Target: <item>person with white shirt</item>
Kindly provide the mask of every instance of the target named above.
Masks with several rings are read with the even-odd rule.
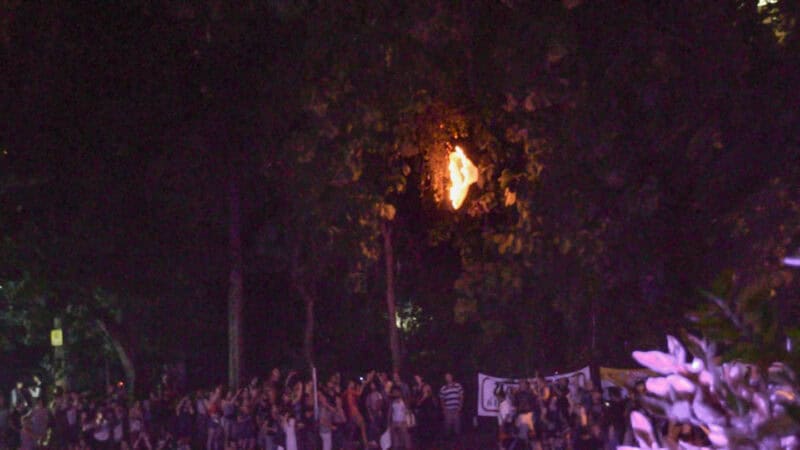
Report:
[[[37,400],[41,397],[42,393],[42,384],[43,384],[41,380],[38,376],[34,375],[33,378],[34,384],[28,388],[29,394],[33,404],[35,404]]]
[[[456,382],[451,373],[445,373],[445,385],[440,388],[439,395],[444,421],[444,435],[449,438],[454,435],[458,437],[461,433],[461,413],[464,402],[464,390],[460,383]]]
[[[498,445],[500,450],[504,450],[506,447],[513,433],[515,408],[514,407],[510,397],[501,386],[496,392],[496,396],[499,403],[497,416],[498,422]]]
[[[296,420],[291,413],[287,413],[287,414],[283,416],[281,424],[285,434],[285,450],[298,450],[297,444],[296,427]]]
[[[390,427],[391,447],[393,450],[398,449],[410,450],[412,447],[412,442],[408,427],[409,425],[409,417],[410,411],[403,396],[401,388],[396,386],[391,389],[390,396],[391,400],[389,412],[390,416]]]

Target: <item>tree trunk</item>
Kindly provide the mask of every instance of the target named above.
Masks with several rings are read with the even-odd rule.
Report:
[[[229,345],[228,360],[228,381],[231,388],[238,387],[242,375],[243,331],[242,315],[243,307],[243,267],[241,225],[241,201],[237,183],[233,178],[229,185],[228,195],[229,205],[229,245],[231,270],[229,280],[228,303],[228,341]]]
[[[96,321],[98,326],[110,341],[118,356],[125,375],[127,391],[129,395],[133,395],[135,391],[136,375],[136,370],[134,360],[133,349],[131,345],[127,344],[121,331],[115,324],[98,319]]]
[[[384,250],[384,256],[386,268],[386,300],[388,316],[389,345],[392,359],[392,367],[394,372],[399,372],[402,367],[402,355],[400,347],[399,333],[396,322],[397,318],[395,290],[394,269],[394,255],[392,241],[392,232],[390,224],[384,220],[381,224],[381,231],[383,236]]]
[[[291,273],[293,286],[300,296],[304,303],[305,307],[305,321],[303,347],[303,353],[307,363],[310,367],[314,367],[314,336],[315,314],[316,292],[313,283],[307,284],[301,275],[300,262],[300,244],[296,243],[293,250],[292,258],[291,265],[292,263]]]
[[[314,338],[314,311],[315,301],[313,296],[308,295],[304,297],[305,307],[305,318],[304,341],[304,355],[310,367],[314,367]]]

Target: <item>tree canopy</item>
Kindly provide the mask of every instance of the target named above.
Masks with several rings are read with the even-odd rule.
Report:
[[[229,185],[234,179],[240,192],[245,372],[311,359],[325,369],[389,365],[389,322],[398,324],[401,354],[412,368],[498,371],[510,374],[602,362],[629,364],[630,350],[659,343],[664,332],[679,328],[683,314],[704,300],[698,292],[728,269],[743,284],[780,269],[780,259],[799,236],[800,60],[796,5],[786,1],[721,0],[677,6],[669,2],[511,1],[357,2],[353,1],[243,2],[202,1],[136,2],[108,5],[36,3],[0,1],[0,109],[6,119],[0,131],[0,320],[18,333],[4,337],[1,358],[10,361],[25,351],[32,362],[50,353],[46,341],[54,316],[64,318],[68,344],[82,340],[126,353],[143,373],[163,362],[185,361],[203,383],[222,379],[227,326],[225,297],[231,268]],[[459,144],[481,172],[462,207],[454,211],[447,201],[447,154]],[[774,296],[793,296],[787,272]],[[390,290],[398,312],[396,321],[385,312]],[[82,361],[75,344],[67,359]]]

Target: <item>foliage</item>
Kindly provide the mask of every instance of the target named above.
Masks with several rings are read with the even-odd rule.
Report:
[[[795,372],[779,361],[766,368],[738,361],[719,363],[713,343],[688,336],[689,351],[676,338],[668,336],[668,352],[652,351],[634,352],[633,356],[639,363],[661,375],[647,379],[646,387],[650,395],[644,399],[649,413],[680,423],[689,423],[702,428],[714,448],[756,448],[760,449],[797,448],[797,436],[800,431],[800,390]],[[658,441],[651,425],[642,413],[632,413],[631,421],[640,448],[656,448]]]
[[[110,317],[112,321],[120,312],[118,304],[109,301],[106,294],[97,292],[97,304],[73,304],[61,309],[55,297],[56,293],[41,280],[26,273],[21,279],[5,279],[0,282],[0,323],[5,331],[0,342],[0,354],[5,361],[11,355],[20,355],[9,360],[33,365],[26,368],[17,364],[8,364],[16,372],[7,374],[20,377],[30,372],[38,372],[40,376],[46,375],[52,381],[68,378],[73,387],[84,388],[95,385],[102,379],[103,373],[99,371],[87,373],[85,367],[102,367],[105,360],[116,358],[106,335],[96,326],[97,317]],[[60,319],[64,332],[65,366],[55,359],[50,341],[50,334],[56,318]]]
[[[148,363],[184,357],[208,378],[222,368],[225,329],[223,293],[227,282],[225,185],[234,174],[242,179],[247,342],[254,371],[293,358],[303,320],[290,285],[292,255],[299,248],[299,273],[319,293],[318,351],[332,365],[380,364],[384,327],[341,333],[344,328],[386,320],[375,299],[382,295],[380,224],[392,220],[401,308],[427,319],[415,335],[406,336],[407,352],[426,366],[496,367],[509,372],[545,365],[566,366],[597,358],[613,363],[627,363],[630,346],[650,343],[664,330],[680,328],[682,312],[695,306],[693,290],[727,267],[749,281],[776,264],[800,224],[798,151],[797,6],[785,0],[759,10],[757,0],[722,0],[678,10],[671,3],[462,1],[397,2],[318,1],[126,3],[98,10],[82,5],[10,1],[0,2],[0,108],[11,121],[0,133],[0,233],[18,251],[14,258],[2,253],[2,282],[42,284],[48,311],[85,310],[87,316],[116,311]],[[462,209],[453,212],[445,202],[447,151],[458,143],[482,171]],[[37,322],[38,300],[31,300],[28,319],[9,314],[12,323]],[[774,340],[791,328],[779,313]],[[185,341],[208,350],[196,353]]]
[[[703,293],[708,301],[689,315],[693,326],[703,334],[703,340],[687,333],[685,337],[686,348],[674,337],[668,336],[666,353],[656,351],[634,352],[633,356],[638,362],[663,376],[647,379],[646,387],[652,396],[645,398],[648,413],[680,423],[689,422],[702,428],[716,448],[795,448],[800,427],[800,382],[797,378],[798,354],[793,342],[798,335],[795,309],[784,301],[792,273],[781,269],[738,288],[743,283],[729,270],[720,275],[710,291]],[[631,420],[642,448],[651,448],[654,442],[652,427],[646,417],[636,413]]]
[[[709,292],[703,292],[708,300],[689,315],[693,325],[709,339],[716,342],[725,360],[740,360],[765,368],[775,361],[782,361],[796,371],[799,367],[800,355],[797,348],[792,344],[800,335],[800,330],[796,323],[797,311],[787,293],[791,292],[786,286],[792,279],[790,271],[782,270],[763,276],[741,288],[737,288],[738,282],[732,271],[727,271],[722,274]]]

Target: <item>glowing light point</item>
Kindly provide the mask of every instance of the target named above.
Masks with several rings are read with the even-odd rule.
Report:
[[[462,204],[466,197],[470,185],[476,182],[478,178],[478,169],[467,157],[460,146],[455,146],[454,151],[449,154],[449,166],[448,164],[451,185],[449,189],[449,198],[454,209],[458,209]]]
[[[793,253],[791,253],[784,257],[782,261],[784,265],[796,268],[800,268],[800,249],[796,249],[798,250]]]
[[[796,256],[790,256],[792,257],[787,257],[783,259],[783,263],[787,266],[794,267],[800,267],[800,257]]]

